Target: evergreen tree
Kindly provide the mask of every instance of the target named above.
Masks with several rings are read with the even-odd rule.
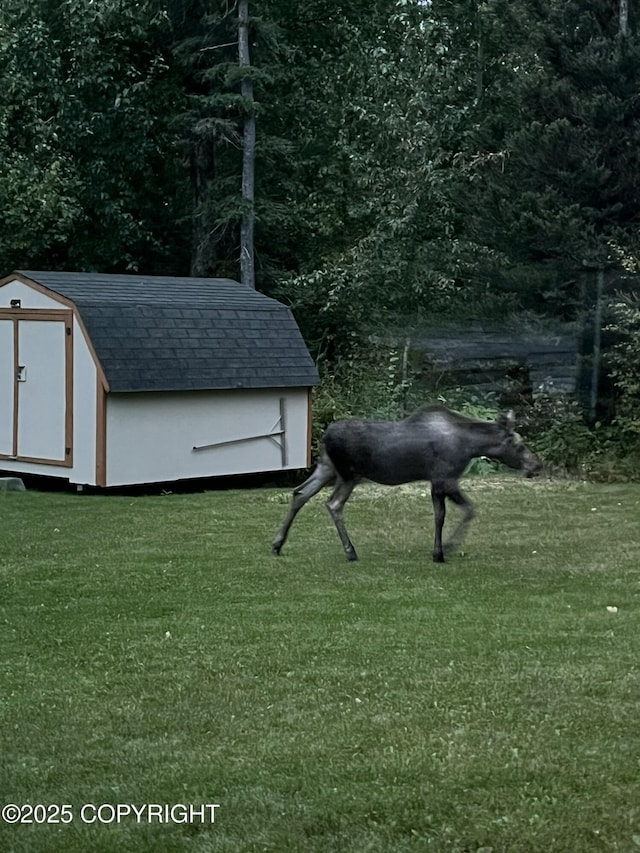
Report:
[[[252,90],[252,115],[256,123],[255,178],[255,204],[252,210],[255,221],[256,283],[260,289],[268,289],[271,282],[271,249],[266,243],[264,230],[278,213],[279,179],[286,183],[286,177],[278,174],[271,161],[285,147],[267,118],[274,79],[278,77],[282,51],[277,27],[271,19],[271,3],[260,3],[258,17],[252,14],[243,30],[251,57],[251,66],[239,65],[238,47],[238,5],[214,0],[170,0],[169,11],[173,34],[174,73],[186,96],[187,109],[176,121],[190,165],[192,194],[192,235],[191,274],[240,277],[240,237],[243,218],[247,225],[247,202],[242,193],[243,157],[243,133],[247,111],[247,91]]]
[[[464,189],[465,235],[484,250],[486,263],[479,268],[493,284],[516,293],[528,306],[568,315],[579,301],[578,279],[585,268],[633,264],[638,255],[638,225],[640,214],[640,122],[636,98],[640,85],[640,47],[637,18],[627,15],[622,33],[619,4],[603,0],[522,3],[498,1],[489,7],[495,43],[503,46],[499,69],[488,82],[472,144],[467,147]]]

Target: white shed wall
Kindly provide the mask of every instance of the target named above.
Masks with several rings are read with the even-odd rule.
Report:
[[[7,283],[0,288],[0,307],[5,308],[10,308],[11,301],[17,299],[21,300],[21,309],[61,309],[66,307],[62,301],[49,296],[20,281],[16,280]]]
[[[196,450],[194,446],[208,445],[276,431],[279,423],[281,398],[286,399],[287,469],[306,467],[307,461],[307,423],[309,414],[307,388],[196,392],[110,394],[107,399],[107,485],[122,485],[214,476],[283,470],[281,449],[272,439],[263,438]]]

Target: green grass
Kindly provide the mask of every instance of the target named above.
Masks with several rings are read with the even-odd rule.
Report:
[[[386,490],[363,486],[346,508],[346,521],[362,561],[348,565],[320,497],[302,511],[279,560],[270,555],[270,542],[285,513],[289,493],[273,490],[134,497],[40,493],[0,494],[0,800],[12,803],[71,804],[74,818],[70,825],[0,825],[0,851],[28,852],[150,851],[385,851],[631,851],[640,849],[640,488],[630,485],[532,482],[506,477],[466,482],[478,512],[465,549],[442,567],[431,563],[432,511],[423,486]],[[219,804],[214,821],[82,823],[79,809],[84,804]]]

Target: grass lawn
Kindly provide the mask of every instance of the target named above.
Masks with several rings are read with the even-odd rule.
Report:
[[[362,561],[348,565],[320,495],[301,512],[279,559],[270,555],[270,543],[286,512],[288,493],[272,489],[142,497],[42,493],[0,494],[0,801],[49,807],[21,811],[33,824],[0,823],[1,852],[168,851],[381,851],[524,851],[640,851],[640,486],[529,481],[506,476],[465,482],[478,513],[464,551],[442,566],[431,563],[432,511],[424,486],[387,490],[363,486],[348,505],[345,518]],[[115,805],[220,805],[217,809],[161,821],[154,812],[116,816]]]

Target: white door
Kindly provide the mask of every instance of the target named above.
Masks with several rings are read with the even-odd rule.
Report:
[[[0,456],[47,463],[71,464],[71,319],[67,312],[47,312],[27,311],[15,313],[10,317],[0,315]]]
[[[0,456],[11,456],[15,455],[14,440],[14,434],[15,366],[14,343],[14,321],[9,319],[0,319]]]
[[[18,326],[18,363],[17,370],[18,412],[17,451],[19,457],[64,462],[66,454],[66,366],[65,348],[66,326],[65,321],[20,320]]]

